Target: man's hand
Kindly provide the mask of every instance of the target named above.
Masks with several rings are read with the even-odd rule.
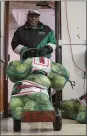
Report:
[[[22,57],[25,59],[33,57],[36,57],[36,50],[30,49],[32,50],[27,50],[24,52]]]
[[[36,54],[37,57],[46,56],[48,54],[52,53],[53,51],[52,47],[48,45],[49,46],[45,46],[39,49]]]
[[[37,57],[46,56],[48,54],[52,53],[53,51],[52,47],[48,45],[49,46],[45,46],[39,49],[35,48],[37,49],[33,49],[27,50],[23,53],[22,58],[25,59],[33,57]]]

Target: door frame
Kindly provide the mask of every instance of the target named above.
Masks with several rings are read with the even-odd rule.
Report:
[[[3,83],[5,84],[3,90],[4,94],[3,98],[4,96],[4,103],[3,101],[4,105],[3,104],[4,108],[4,118],[7,118],[8,116],[8,80],[6,75],[5,70],[8,65],[8,39],[9,23],[9,5],[10,1],[5,1],[5,6],[4,11],[5,9],[4,20],[4,58],[5,62],[4,67],[4,76]],[[58,28],[54,30],[56,31],[55,34],[57,41],[58,50],[56,50],[56,53],[58,53],[59,51],[58,58],[54,58],[56,59],[56,62],[61,61],[62,61],[62,57],[60,49],[58,45],[60,44],[58,42],[61,38],[61,1],[55,1],[55,9],[56,7],[55,14],[55,21],[58,21],[54,24],[56,25],[54,26]],[[62,91],[59,92],[61,93],[57,93],[57,97],[59,97],[61,101],[62,99]]]
[[[3,88],[3,98],[4,96],[3,103],[4,111],[3,116],[4,118],[8,117],[8,78],[7,78],[5,70],[6,70],[8,63],[8,33],[9,19],[9,1],[5,1],[4,10],[4,59],[5,61],[4,66],[4,70],[3,75],[4,73],[3,81],[3,85],[4,83]]]
[[[61,1],[55,1],[55,36],[57,40],[57,45],[55,53],[55,59],[56,63],[58,63],[62,64],[62,46],[59,45],[59,40],[63,39],[62,38],[62,34],[61,21]],[[59,102],[55,105],[58,107],[60,107],[60,101],[62,101],[62,90],[58,91],[56,89],[55,97],[54,98],[56,102]]]

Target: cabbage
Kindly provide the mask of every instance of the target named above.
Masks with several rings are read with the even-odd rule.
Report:
[[[38,110],[38,105],[35,101],[31,100],[28,100],[26,104],[25,105],[24,110],[27,111],[34,111]]]
[[[79,110],[78,108],[79,112],[83,111],[86,112],[87,108],[86,110],[86,106],[83,106],[81,103],[79,106]]]
[[[34,101],[39,104],[41,105],[42,104],[47,105],[45,104],[49,104],[50,100],[49,102],[49,96],[47,94],[43,93],[35,93],[28,95],[20,96],[20,98],[25,105],[28,101]]]
[[[27,95],[23,95],[25,96],[20,96],[21,99],[24,104],[24,106],[27,102],[28,100],[29,102],[29,96]]]
[[[72,99],[70,100],[63,100],[60,104],[60,106],[62,110],[62,114],[63,118],[75,119],[73,120],[75,120],[77,116],[78,113],[79,103],[77,100]]]
[[[23,103],[25,104],[29,101],[34,101],[38,103],[39,104],[49,104],[50,100],[49,102],[49,96],[47,94],[43,93],[33,93],[33,94],[21,96],[20,97]]]
[[[51,83],[48,77],[42,74],[32,74],[28,75],[26,78],[25,76],[25,80],[33,81],[34,82],[45,87],[49,88],[51,84]]]
[[[40,108],[41,111],[54,111],[54,109],[52,105],[41,105]]]
[[[16,83],[18,81],[23,80],[15,77],[9,76],[9,80],[14,83]]]
[[[24,61],[23,62],[18,60],[11,61],[7,67],[6,70],[6,74],[10,79],[13,78],[12,81],[13,81],[14,78],[15,81],[16,78],[20,80],[21,80],[27,76],[30,72],[30,69],[29,68],[31,63],[31,59]],[[17,79],[17,81],[18,81],[18,80]]]
[[[12,112],[12,118],[17,120],[21,119],[24,111],[25,110],[21,107],[17,107],[13,109],[12,108],[11,114]]]
[[[27,101],[27,103],[25,105],[24,110],[27,111],[45,111],[52,110],[53,112],[54,109],[50,101],[49,100],[48,104],[41,104],[40,102],[40,104],[32,100],[31,100]]]
[[[51,82],[51,88],[52,88],[58,91],[58,90],[62,90],[64,88],[67,81],[66,78],[63,77],[52,72],[48,75],[48,76]]]
[[[43,111],[52,110],[53,112],[54,109],[50,101],[46,102],[48,103],[43,103],[32,100],[28,100],[26,104],[25,105],[24,110],[27,111]],[[36,94],[35,96],[37,96]]]
[[[47,94],[43,93],[36,93],[34,97],[34,100],[39,104],[48,104],[49,102],[49,96]]]
[[[84,124],[87,124],[87,111],[83,112],[85,111],[82,111],[78,113],[77,118],[76,117],[77,122]]]
[[[70,74],[67,69],[64,68],[61,64],[54,62],[51,61],[51,71],[49,75],[48,76],[51,81],[51,87],[56,90],[59,91],[57,90],[62,90],[65,86],[68,80],[69,80]]]
[[[54,108],[50,101],[46,104],[44,104],[40,105],[39,103],[39,107],[40,111],[54,111]]]
[[[58,74],[68,79],[69,79],[70,74],[68,70],[67,69],[63,67],[64,66],[60,64],[55,62],[51,61],[51,71],[56,74]]]
[[[32,58],[28,58],[24,60],[24,65],[29,66],[33,65],[32,64]]]
[[[84,106],[80,104],[78,110],[77,119],[76,117],[77,122],[84,124],[87,124],[87,106]]]
[[[11,98],[10,103],[10,107],[12,110],[16,108],[17,107],[23,107],[23,103],[20,98],[16,97],[12,97],[14,98]]]
[[[35,97],[35,93],[33,93],[33,94],[21,96],[20,97],[23,103],[25,104],[30,100],[35,100],[34,95]]]

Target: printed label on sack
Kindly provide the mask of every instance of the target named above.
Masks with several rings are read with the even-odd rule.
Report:
[[[50,65],[50,59],[43,57],[36,57],[32,59],[32,64],[33,68],[32,71],[39,70],[41,70],[47,73],[47,74],[50,73],[51,70]]]
[[[81,105],[86,106],[87,104],[87,94],[84,95],[79,98],[78,99]]]
[[[28,95],[32,94],[33,93],[40,93],[38,92],[44,93],[48,95],[48,93],[47,88],[39,85],[33,82],[26,80],[22,81],[19,81],[23,84],[17,86],[16,89],[21,89],[19,93],[12,95],[12,97],[15,96]]]

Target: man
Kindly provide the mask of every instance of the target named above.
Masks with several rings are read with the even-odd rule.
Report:
[[[25,24],[17,29],[14,34],[11,44],[13,51],[18,54],[21,55],[22,52],[23,54],[23,59],[25,59],[31,56],[32,57],[36,57],[45,56],[49,58],[51,57],[51,54],[56,47],[56,41],[53,30],[48,26],[43,24],[43,23],[39,21],[40,14],[38,10],[31,10],[28,12],[27,19],[27,20]],[[30,48],[36,48],[39,50],[34,52],[27,50]],[[24,54],[23,52],[26,50],[26,51]]]

